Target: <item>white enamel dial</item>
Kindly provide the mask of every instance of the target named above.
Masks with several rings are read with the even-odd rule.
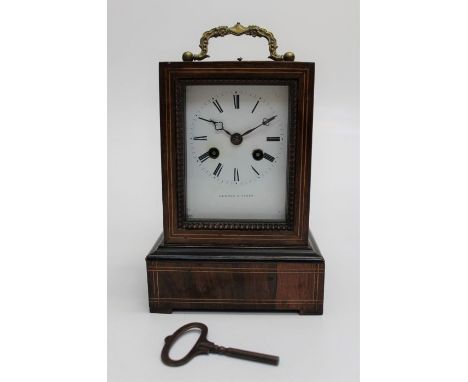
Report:
[[[288,87],[267,85],[194,85],[186,87],[186,200],[187,216],[189,220],[221,220],[284,221],[286,213],[288,127]]]

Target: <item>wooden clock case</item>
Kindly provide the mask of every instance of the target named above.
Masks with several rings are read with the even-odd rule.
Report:
[[[309,208],[314,72],[314,64],[297,62],[180,62],[176,63],[160,63],[160,110],[163,204],[163,233],[146,258],[150,312],[169,313],[176,310],[292,311],[302,314],[323,314],[324,276],[324,260],[309,230]],[[246,222],[193,221],[186,219],[185,210],[185,86],[193,84],[284,84],[289,86],[290,116],[290,134],[288,144],[288,193],[286,221],[278,223]]]

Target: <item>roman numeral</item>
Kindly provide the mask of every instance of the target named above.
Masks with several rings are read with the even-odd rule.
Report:
[[[257,100],[257,101],[251,112],[252,113],[254,113],[255,109],[256,109],[258,104],[259,104],[259,100]]]
[[[239,173],[237,168],[234,168],[234,181],[238,181],[240,180],[239,175]]]
[[[269,141],[280,141],[280,137],[267,137],[266,140]]]
[[[218,178],[222,170],[223,166],[221,163],[218,163],[217,167],[216,168],[213,173],[214,176],[215,174]]]
[[[194,140],[205,140],[205,141],[207,140],[207,136],[198,136],[196,137],[191,138]]]
[[[223,113],[223,110],[221,106],[218,101],[219,100],[214,100],[213,103],[216,108],[217,108],[220,113]]]
[[[239,95],[238,94],[234,94],[233,96],[234,104],[235,109],[239,109],[240,105],[239,99]]]
[[[269,160],[271,162],[272,162],[276,159],[274,157],[267,153],[264,153],[263,156],[263,158]]]
[[[260,175],[258,171],[252,166],[251,165],[252,170],[259,176]]]
[[[206,161],[209,157],[210,157],[209,152],[205,152],[205,153],[199,156],[198,159],[202,162]]]

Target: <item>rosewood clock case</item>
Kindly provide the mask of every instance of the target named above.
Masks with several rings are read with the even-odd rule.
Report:
[[[308,242],[310,174],[314,72],[314,63],[281,62],[205,62],[201,63],[160,63],[160,103],[162,166],[164,238],[165,245],[276,246],[306,246]],[[185,139],[184,93],[185,86],[196,84],[262,84],[289,85],[290,119],[288,158],[287,212],[286,221],[279,223],[258,222],[208,221],[195,222],[187,220],[185,210],[185,164],[184,149]]]
[[[309,230],[309,210],[314,75],[314,64],[298,62],[167,62],[159,64],[162,185],[163,191],[163,233],[146,258],[150,312],[171,312],[175,310],[213,310],[296,311],[302,314],[322,314],[323,308],[324,260]],[[286,218],[284,222],[244,221],[194,221],[186,218],[185,200],[187,191],[185,187],[185,87],[193,84],[236,84],[287,85],[289,90],[289,121],[287,193]]]

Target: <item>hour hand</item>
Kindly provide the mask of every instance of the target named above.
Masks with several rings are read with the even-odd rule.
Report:
[[[201,117],[197,117],[200,119],[207,122],[215,124],[216,122],[210,119],[206,119]]]
[[[229,135],[231,135],[231,133],[225,129],[224,130],[223,122],[221,122],[215,121],[211,119],[206,119],[201,117],[197,117],[202,120],[213,124],[216,131],[221,131],[221,130],[225,132]]]

